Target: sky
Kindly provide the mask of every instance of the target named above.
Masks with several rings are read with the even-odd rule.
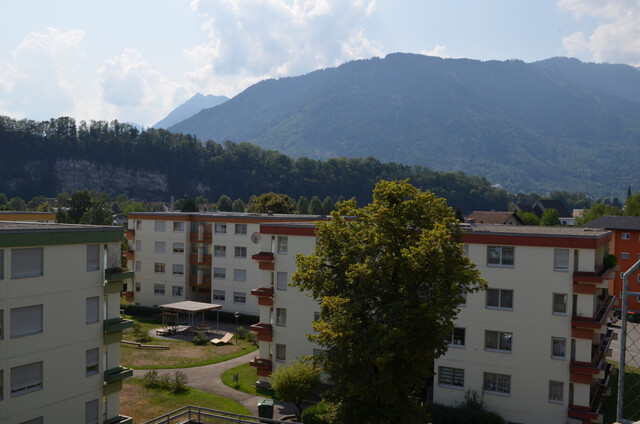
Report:
[[[151,126],[196,93],[233,96],[263,79],[301,75],[321,68],[334,67],[351,60],[381,57],[394,52],[404,52],[452,58],[468,58],[486,61],[516,59],[531,62],[557,56],[576,57],[585,62],[606,62],[640,66],[640,0],[237,0],[112,0],[108,2],[80,0],[19,0],[0,3],[0,114],[17,119],[45,120],[69,115],[77,120],[117,120]]]

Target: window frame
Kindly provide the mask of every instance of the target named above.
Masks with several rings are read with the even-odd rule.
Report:
[[[93,348],[91,349],[87,349],[85,353],[85,376],[95,375],[99,373],[99,362],[100,355],[99,348]],[[90,353],[95,351],[95,363],[90,361]]]
[[[564,404],[564,382],[555,380],[549,380],[549,385],[548,398],[549,402],[553,403]],[[560,396],[552,396],[553,393],[556,393],[559,387]],[[556,386],[556,390],[554,392],[554,385]]]
[[[214,223],[214,233],[217,234],[227,234],[227,224],[225,223]]]
[[[172,285],[172,296],[177,297],[183,297],[184,295],[184,287],[182,286],[176,285]]]
[[[166,272],[166,263],[155,262],[154,265],[154,274],[165,274]]]
[[[247,224],[245,223],[236,223],[235,225],[234,232],[235,230],[235,235],[247,235]],[[240,228],[240,232],[239,230]]]
[[[285,362],[286,360],[286,344],[280,344],[276,343],[275,356],[275,360],[279,362]]]
[[[465,328],[461,327],[454,327],[454,329],[447,340],[449,347],[461,348],[465,348],[466,338],[466,332]]]
[[[35,305],[31,305],[13,308],[10,309],[10,338],[14,339],[33,335],[43,333],[44,311],[43,304],[39,304]],[[32,329],[23,329],[18,333],[19,325],[24,324],[24,317],[19,316],[20,314],[31,313],[28,311],[36,311],[36,320],[29,316],[29,320],[34,322],[37,325]],[[39,314],[39,323],[36,323],[38,316]],[[14,322],[16,326],[14,331]],[[13,315],[15,311],[16,316]]]
[[[507,374],[483,372],[483,393],[505,396],[511,396],[511,375]],[[494,388],[496,389],[487,389],[488,377],[495,377]],[[504,382],[500,382],[500,378],[507,380],[508,391],[506,390],[499,390],[502,384],[504,387]]]
[[[551,340],[551,357],[552,359],[561,360],[566,360],[566,356],[567,340],[566,338],[558,337],[552,337]],[[561,343],[562,349],[562,355],[556,355],[555,352],[556,342],[557,342]]]
[[[164,296],[166,292],[165,288],[165,284],[155,283],[154,284],[154,295]]]
[[[485,330],[484,345],[484,350],[487,351],[503,353],[507,353],[511,354],[513,350],[513,332],[506,331],[490,330]],[[494,334],[495,332],[496,340],[495,347],[488,346],[489,336]],[[506,340],[509,340],[508,345],[503,345],[503,343],[507,343]]]
[[[554,251],[554,271],[563,272],[568,272],[570,263],[570,249],[560,248],[555,248]],[[565,262],[565,258],[558,255],[564,256],[566,253],[566,265]]]
[[[184,254],[185,248],[185,244],[182,242],[173,242],[172,247],[173,253],[179,255],[180,255]]]
[[[487,252],[486,265],[490,267],[515,268],[515,246],[491,245],[487,245]],[[508,257],[504,250],[511,250],[511,263],[505,262]],[[495,259],[499,260],[496,263],[491,261]],[[494,257],[495,254],[499,256]],[[492,252],[495,252],[493,255]]]
[[[513,311],[514,290],[510,289],[488,288],[486,292],[485,305],[485,309],[506,310]],[[497,291],[497,295],[498,305],[489,305],[490,296],[490,292],[494,292]],[[510,298],[511,302],[511,306],[503,306],[502,304],[505,299],[503,297],[503,291],[505,295],[510,292],[511,296]]]
[[[184,232],[184,221],[173,221],[173,232]],[[176,225],[177,224],[179,225]]]
[[[223,258],[226,257],[226,245],[214,245],[213,250],[213,256],[215,257],[219,257]]]
[[[247,258],[247,247],[245,246],[235,246],[234,249],[234,258],[245,259]]]
[[[100,296],[88,296],[86,300],[85,320],[87,325],[96,323],[100,322]],[[89,316],[90,309],[91,303],[95,302],[95,307],[96,311],[95,316]]]
[[[288,287],[288,273],[279,271],[277,272],[276,273],[276,289],[286,291]],[[283,278],[281,281],[281,277]]]
[[[217,301],[225,302],[226,300],[226,294],[224,290],[212,290],[212,300]]]
[[[245,269],[240,269],[234,268],[234,274],[233,281],[244,282],[248,281],[247,280],[247,270]]]
[[[439,366],[438,371],[438,386],[456,389],[464,389],[464,369],[444,366]],[[462,374],[460,380],[460,373]]]
[[[568,306],[568,295],[565,293],[553,293],[552,296],[552,314],[554,315],[563,316],[567,316]],[[560,311],[556,310],[556,296],[559,296],[563,298],[564,311]]]
[[[233,291],[234,295],[233,303],[236,304],[246,304],[246,293],[242,292],[237,292]]]
[[[44,247],[31,247],[27,248],[11,248],[11,279],[17,279],[34,277],[38,277],[44,275]],[[27,272],[24,270],[19,270],[22,272],[16,273],[15,268],[16,261],[23,260],[24,262],[27,258],[17,258],[23,253],[32,252],[36,255],[36,259],[39,259],[39,264],[36,264],[34,271]],[[40,254],[36,254],[37,251]]]
[[[86,254],[87,254],[86,261],[86,271],[89,272],[96,271],[100,270],[100,244],[91,244],[87,245]],[[96,252],[92,252],[95,248]]]
[[[212,277],[214,279],[221,280],[225,280],[226,278],[226,268],[224,267],[215,267],[213,268]]]
[[[287,319],[286,318],[287,312],[286,308],[276,308],[276,325],[285,327]]]
[[[36,391],[43,389],[43,361],[38,361],[31,363],[22,365],[10,368],[10,396],[11,398],[19,396]],[[39,377],[36,383],[17,388],[14,389],[14,372],[20,369],[26,369],[30,371],[39,373]],[[27,367],[32,367],[32,369]]]
[[[284,255],[288,254],[288,236],[279,236],[281,235],[277,236],[277,245],[276,249],[278,254],[282,254]]]
[[[162,220],[154,220],[154,232],[166,232],[166,221]]]
[[[184,264],[172,264],[172,275],[184,275]],[[177,271],[176,269],[177,266]]]
[[[621,239],[624,240],[630,240],[630,233],[628,232],[622,232],[621,235]]]
[[[154,244],[154,253],[161,254],[165,254],[166,252],[166,242],[164,241],[155,241]]]

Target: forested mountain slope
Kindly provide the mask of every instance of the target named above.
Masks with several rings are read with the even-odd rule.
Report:
[[[216,106],[223,103],[229,99],[224,96],[204,95],[197,93],[184,103],[180,105],[171,112],[164,118],[152,126],[155,128],[160,128],[165,129],[173,125],[191,117],[202,110]]]

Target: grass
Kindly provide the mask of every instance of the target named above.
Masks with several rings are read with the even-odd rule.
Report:
[[[225,361],[248,353],[257,349],[256,345],[246,339],[238,339],[238,344],[231,344],[215,346],[210,343],[199,346],[190,341],[176,340],[166,340],[152,337],[152,341],[146,344],[165,345],[171,347],[166,350],[146,349],[124,344],[120,348],[120,363],[124,366],[135,369],[164,369],[196,367]],[[133,317],[127,317],[135,320],[141,324],[143,330],[147,332],[162,325]],[[130,330],[123,335],[123,340],[134,341]]]
[[[269,398],[273,398],[274,394],[272,389],[260,389],[255,387],[255,383],[258,379],[257,370],[248,364],[245,364],[238,367],[230,369],[223,373],[221,377],[223,383],[228,386],[237,390],[247,393],[261,396]],[[233,382],[233,376],[237,373],[238,375],[238,382]]]
[[[120,413],[126,416],[133,417],[135,423],[142,423],[188,405],[192,405],[235,413],[243,415],[251,415],[250,411],[240,404],[234,401],[212,394],[189,388],[182,393],[176,394],[166,390],[158,389],[151,389],[144,386],[141,379],[131,378],[124,382],[123,388],[120,394]]]
[[[624,398],[625,412],[622,418],[631,419],[638,419],[640,416],[640,405],[638,401],[640,398],[640,369],[626,365],[625,370],[625,394]],[[617,415],[618,374],[612,375],[610,379],[609,387],[611,387],[611,396],[604,402],[603,409],[604,416],[603,423],[608,424],[615,423]],[[609,361],[617,368],[620,368],[617,362]]]

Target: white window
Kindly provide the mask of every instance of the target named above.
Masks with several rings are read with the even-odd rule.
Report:
[[[135,272],[137,273],[142,272],[142,265],[141,261],[135,261]]]
[[[85,424],[98,424],[99,422],[98,415],[99,417],[99,408],[98,399],[96,399],[85,403]]]
[[[214,256],[219,257],[225,257],[226,255],[226,246],[216,245],[214,245]]]
[[[282,344],[276,344],[276,360],[279,361],[286,361],[286,345]]]
[[[569,249],[554,249],[554,271],[568,271],[569,267]]]
[[[100,270],[100,245],[87,245],[87,265],[86,270],[91,271]]]
[[[627,260],[631,257],[630,256],[629,252],[621,252],[621,259],[626,260]]]
[[[0,280],[4,279],[4,250],[2,249],[0,249]]]
[[[621,232],[621,238],[624,240],[630,240],[630,233],[623,232],[622,234]]]
[[[158,232],[165,232],[165,221],[161,220],[156,220],[155,223],[155,231]]]
[[[141,230],[142,222],[141,220],[136,220],[135,222],[136,226],[136,230]]]
[[[238,281],[242,282],[247,281],[247,271],[244,269],[234,269],[234,281]]]
[[[215,223],[214,230],[216,235],[217,234],[226,234],[227,230],[227,224],[225,223]]]
[[[560,338],[552,337],[552,351],[551,356],[555,359],[566,359],[566,338]]]
[[[238,235],[246,235],[247,233],[247,224],[235,224],[235,234]]]
[[[288,250],[288,237],[286,236],[278,236],[277,241],[277,253],[280,254],[286,254]]]
[[[500,246],[487,246],[487,266],[493,266],[514,267],[515,247]]]
[[[17,396],[34,391],[42,389],[42,361],[11,368],[10,374],[11,384],[10,382],[11,392],[11,397]]]
[[[287,290],[288,282],[288,274],[285,272],[277,272],[277,283],[276,288],[279,290]]]
[[[184,232],[184,222],[182,221],[174,221],[173,224],[173,232]]]
[[[276,308],[276,325],[281,326],[286,326],[286,309],[284,308]]]
[[[85,372],[86,376],[94,375],[98,373],[99,369],[99,348],[95,348],[86,350],[86,361]]]
[[[184,288],[182,286],[178,286],[174,285],[173,287],[172,285],[172,295],[180,297],[183,296],[184,292],[183,293]]]
[[[213,270],[213,278],[216,279],[225,279],[226,277],[226,269],[224,268],[218,267],[214,267]]]
[[[553,295],[553,314],[562,315],[567,315],[567,301],[568,297],[567,294],[555,293]]]
[[[183,275],[184,273],[184,265],[182,264],[172,264],[172,271],[173,275]]]
[[[99,321],[99,297],[90,297],[86,298],[86,323],[89,324],[95,323]]]
[[[184,252],[184,243],[174,242],[173,245],[173,253],[176,254],[183,254]]]
[[[43,275],[43,248],[26,248],[22,249],[12,249],[11,254],[11,278],[20,278],[38,276]]]
[[[449,339],[447,341],[450,346],[459,347],[464,347],[465,345],[465,329],[456,327],[451,334]]]
[[[43,332],[43,305],[33,305],[33,306],[14,308],[10,310],[11,333],[11,337],[14,338],[26,336]]]
[[[165,253],[166,251],[166,243],[162,241],[156,241],[155,244],[155,253]]]
[[[491,308],[511,310],[513,309],[513,290],[503,289],[488,289],[486,296],[486,307]]]
[[[440,366],[438,372],[438,384],[441,386],[452,386],[456,388],[462,388],[464,385],[464,370],[458,368],[444,367]]]
[[[559,381],[555,381],[549,380],[549,401],[555,403],[562,403],[563,399],[564,383]]]
[[[165,285],[163,284],[154,284],[154,294],[157,295],[164,295],[165,293]]]
[[[488,350],[504,352],[511,352],[512,348],[512,332],[495,331],[485,330],[485,350]]]
[[[135,243],[135,251],[139,251],[138,252],[142,251],[142,240],[136,240]]]
[[[484,373],[484,392],[487,393],[507,395],[510,395],[510,390],[511,386],[510,381],[510,375],[503,374],[489,373]]]
[[[247,256],[247,249],[246,247],[242,247],[236,246],[234,250],[234,257],[237,258],[246,258]]]
[[[242,292],[234,292],[234,303],[243,304],[247,303],[246,302],[246,294]]]
[[[165,273],[165,267],[166,269],[165,263],[154,263],[154,273]]]
[[[135,281],[135,292],[140,292],[141,290],[141,283],[139,281]]]
[[[214,301],[219,301],[224,302],[225,300],[225,291],[221,290],[213,290],[212,292]]]

